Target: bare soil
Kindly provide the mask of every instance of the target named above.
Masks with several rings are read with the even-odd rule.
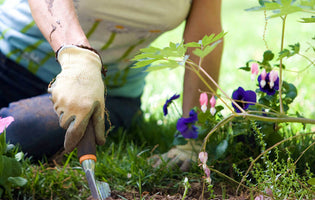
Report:
[[[182,200],[184,191],[180,191],[177,193],[172,195],[158,191],[154,193],[150,193],[146,191],[141,194],[141,195],[136,191],[130,192],[112,191],[111,195],[112,196],[106,199],[109,200],[162,200]],[[185,200],[203,200],[210,199],[210,193],[205,191],[203,188],[202,184],[198,183],[192,183],[190,188],[186,196]],[[223,197],[222,193],[222,189],[218,188],[214,190],[215,197],[211,199],[218,200],[224,199],[227,200],[243,200],[250,199],[249,195],[243,193],[237,196],[231,193],[235,192],[236,191],[231,192],[225,191]]]

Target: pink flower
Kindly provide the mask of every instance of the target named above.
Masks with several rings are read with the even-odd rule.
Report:
[[[206,92],[204,92],[200,94],[200,98],[199,99],[201,107],[201,110],[204,112],[206,112],[208,100],[208,96]]]
[[[208,159],[208,155],[207,152],[200,152],[198,158],[199,156],[199,160],[203,163],[201,164],[205,174],[206,174],[205,180],[210,184],[211,184],[210,171],[210,170],[207,165],[206,163]]]
[[[278,72],[274,70],[272,70],[269,74],[269,85],[271,89],[274,87],[274,83],[277,81],[278,77]]]
[[[254,80],[257,75],[258,75],[259,71],[259,67],[257,63],[252,63],[251,68],[251,80]]]
[[[199,160],[203,163],[206,163],[208,159],[208,155],[207,152],[200,152],[198,158],[199,156]]]
[[[213,116],[216,112],[215,106],[216,102],[216,100],[214,96],[212,96],[210,100],[210,106],[211,104],[210,112]]]
[[[205,173],[207,177],[210,177],[210,169],[205,165],[203,165],[203,168]]]
[[[256,196],[255,199],[256,200],[264,200],[265,199],[263,195],[258,195],[260,196]]]
[[[263,89],[266,84],[266,79],[265,81],[267,74],[265,69],[263,69],[260,76],[261,78],[260,85]]]
[[[1,118],[0,116],[0,133],[4,133],[3,132],[14,120],[15,119],[11,116],[8,117],[4,118]]]

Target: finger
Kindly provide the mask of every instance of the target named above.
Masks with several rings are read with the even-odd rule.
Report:
[[[72,124],[74,124],[76,120],[76,116],[72,115],[73,116],[68,116],[67,114],[63,112],[56,113],[59,115],[59,124],[62,128],[67,129],[69,128],[70,124],[74,123]]]
[[[99,120],[98,121],[95,126],[95,131],[96,141],[97,145],[104,145],[106,140],[105,135],[105,123],[104,118]]]
[[[168,162],[167,167],[171,169],[175,167],[175,166],[180,167],[182,165],[183,161],[184,160],[178,159],[180,158],[176,156],[176,157],[173,158]]]
[[[163,162],[161,161],[163,160],[158,160],[155,164],[154,163],[152,167],[155,168],[159,167]]]
[[[83,135],[83,133],[79,131],[74,131],[73,126],[74,128],[75,121],[71,122],[66,132],[64,144],[65,151],[68,153],[74,150],[74,149],[79,142]]]
[[[81,120],[81,121],[79,124],[77,120],[72,121],[69,125],[66,132],[64,146],[66,151],[69,152],[73,151],[74,149],[78,144],[82,138],[86,131],[87,126],[89,118],[88,117],[86,122],[86,120]]]
[[[180,169],[182,172],[186,172],[189,171],[190,167],[191,169],[191,160],[189,159],[185,159],[187,160],[184,160],[180,167]]]
[[[105,127],[104,112],[102,112],[102,107],[101,109],[100,107],[96,109],[95,112],[92,117],[93,118],[94,132],[95,130],[96,141],[97,145],[101,145],[105,144],[106,139],[105,138]]]
[[[64,123],[66,124],[70,121],[69,126],[68,124],[65,140],[65,149],[67,149],[70,151],[71,151],[76,147],[83,136],[85,134],[87,126],[91,116],[89,115],[76,115],[74,120],[73,121],[61,119],[66,122]],[[67,116],[63,116],[64,119]]]
[[[105,144],[105,127],[104,110],[104,104],[100,104],[101,103],[97,102],[94,108],[93,117],[92,115],[94,129],[95,133],[96,144],[98,145],[102,145]]]

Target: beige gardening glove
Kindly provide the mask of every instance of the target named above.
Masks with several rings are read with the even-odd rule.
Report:
[[[201,151],[201,142],[197,142],[194,140],[188,140],[187,144],[183,145],[178,145],[168,151],[160,156],[159,155],[155,155],[150,158],[151,161],[153,161],[153,167],[157,167],[161,165],[163,162],[167,162],[167,167],[172,168],[175,166],[179,167],[181,171],[187,171],[190,169],[192,162],[197,162],[199,152]]]
[[[62,68],[61,72],[57,76],[54,82],[49,86],[48,91],[52,95],[51,99],[54,105],[55,111],[59,117],[59,123],[61,127],[67,129],[64,144],[66,152],[71,152],[78,144],[85,132],[88,123],[91,118],[93,121],[94,129],[96,137],[96,143],[102,146],[105,142],[105,136],[104,111],[105,107],[104,94],[104,85],[101,74],[101,70],[102,64],[99,55],[91,50],[72,45],[68,45],[62,47],[57,53],[57,59]]]

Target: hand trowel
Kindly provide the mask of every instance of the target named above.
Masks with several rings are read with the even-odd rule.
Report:
[[[89,187],[90,188],[93,199],[103,200],[110,196],[111,191],[109,186],[107,182],[99,181],[95,180],[95,165],[97,160],[96,157],[96,148],[95,135],[94,128],[92,122],[92,120],[90,120],[85,133],[78,145],[77,150],[78,148],[78,157],[81,165],[85,173]]]

